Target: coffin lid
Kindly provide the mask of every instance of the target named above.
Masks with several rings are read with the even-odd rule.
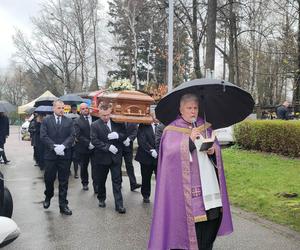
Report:
[[[134,101],[140,101],[145,102],[154,103],[154,99],[150,96],[141,92],[132,90],[122,90],[124,91],[112,92],[105,92],[99,96],[101,98],[105,98],[121,100]]]

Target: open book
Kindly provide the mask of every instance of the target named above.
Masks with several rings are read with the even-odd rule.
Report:
[[[196,146],[197,150],[202,151],[206,151],[213,146],[213,145],[215,141],[215,136],[214,132],[213,132],[211,137],[209,138],[205,138],[202,136],[200,136],[200,138],[195,140],[195,142],[194,142]]]

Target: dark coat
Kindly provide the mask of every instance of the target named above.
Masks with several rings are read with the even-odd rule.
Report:
[[[4,145],[6,141],[6,138],[9,134],[9,120],[7,116],[5,115],[1,115],[0,118],[0,145]]]
[[[113,163],[113,162],[117,163],[121,163],[122,159],[122,149],[123,141],[127,138],[126,135],[125,128],[124,124],[116,123],[112,121],[111,122],[112,131],[110,131],[106,124],[100,119],[99,119],[91,124],[91,143],[95,146],[93,159],[98,164],[109,165]],[[119,134],[119,138],[115,140],[108,140],[107,136],[110,132],[116,132]],[[113,155],[109,150],[110,145],[114,145],[118,150],[117,154]]]
[[[76,119],[74,123],[75,133],[75,139],[77,151],[78,152],[82,154],[86,154],[92,152],[88,148],[91,141],[90,132],[90,126],[89,121],[86,120],[82,114],[80,117]]]
[[[135,160],[141,163],[142,164],[150,165],[155,164],[157,164],[157,159],[153,158],[151,154],[151,149],[156,149],[155,144],[155,135],[153,129],[151,125],[140,124],[138,130],[137,137],[138,143],[138,147],[136,155]]]
[[[278,119],[287,120],[289,119],[289,113],[288,108],[283,105],[282,105],[278,107],[277,110],[277,117]]]
[[[56,121],[54,115],[50,115],[45,117],[41,125],[40,133],[40,137],[45,146],[44,159],[46,160],[67,159],[71,159],[72,155],[71,149],[74,142],[75,133],[74,128],[73,121],[69,118],[62,116],[61,125],[56,125]],[[64,151],[65,155],[61,156],[56,155],[54,148],[54,144],[62,144],[66,147]]]
[[[165,125],[161,124],[163,123],[159,123],[156,129],[155,136],[155,145],[157,153],[159,153],[160,143],[164,128],[165,128]]]

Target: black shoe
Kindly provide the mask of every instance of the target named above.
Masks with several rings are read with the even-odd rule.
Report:
[[[121,214],[125,214],[126,213],[126,209],[123,207],[120,207],[116,208],[116,211]]]
[[[60,207],[60,213],[67,215],[72,215],[72,211],[67,207],[69,206],[64,206],[66,207]]]
[[[11,161],[9,160],[5,161],[4,162],[5,166],[6,165]]]
[[[144,203],[150,203],[150,199],[148,197],[144,197],[143,200]]]
[[[133,191],[141,187],[143,185],[139,184],[134,184],[136,185],[131,186],[131,191]]]
[[[105,201],[99,201],[99,207],[103,207],[102,208],[106,207],[106,205]]]
[[[83,188],[81,188],[85,191],[88,191],[89,189],[88,185],[83,185]]]
[[[75,179],[78,179],[79,177],[77,173],[75,173],[74,176]]]
[[[50,199],[49,198],[45,198],[44,202],[43,200],[43,205],[44,209],[48,209],[50,205]]]

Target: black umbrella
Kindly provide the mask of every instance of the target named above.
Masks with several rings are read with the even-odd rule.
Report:
[[[165,125],[167,125],[177,118],[179,113],[180,99],[184,94],[193,93],[199,98],[199,115],[204,118],[210,123],[212,124],[213,129],[223,128],[229,126],[245,119],[248,115],[252,113],[254,105],[254,101],[252,97],[248,92],[229,82],[223,80],[213,79],[206,79],[197,79],[183,83],[174,89],[160,100],[155,110],[157,119],[161,121]]]
[[[53,102],[54,101],[58,99],[57,97],[51,96],[45,96],[47,97],[42,97],[38,98],[38,101],[37,99],[34,105],[34,107],[43,106],[52,106]]]
[[[53,113],[53,106],[48,106],[40,105],[42,106],[38,106],[35,110],[34,112],[37,113]]]
[[[73,104],[79,104],[84,102],[84,99],[79,96],[75,94],[68,94],[61,96],[59,99],[63,101],[66,104],[72,105]]]
[[[15,106],[10,103],[6,101],[0,101],[0,112],[8,113],[11,112],[16,111],[16,106]]]

